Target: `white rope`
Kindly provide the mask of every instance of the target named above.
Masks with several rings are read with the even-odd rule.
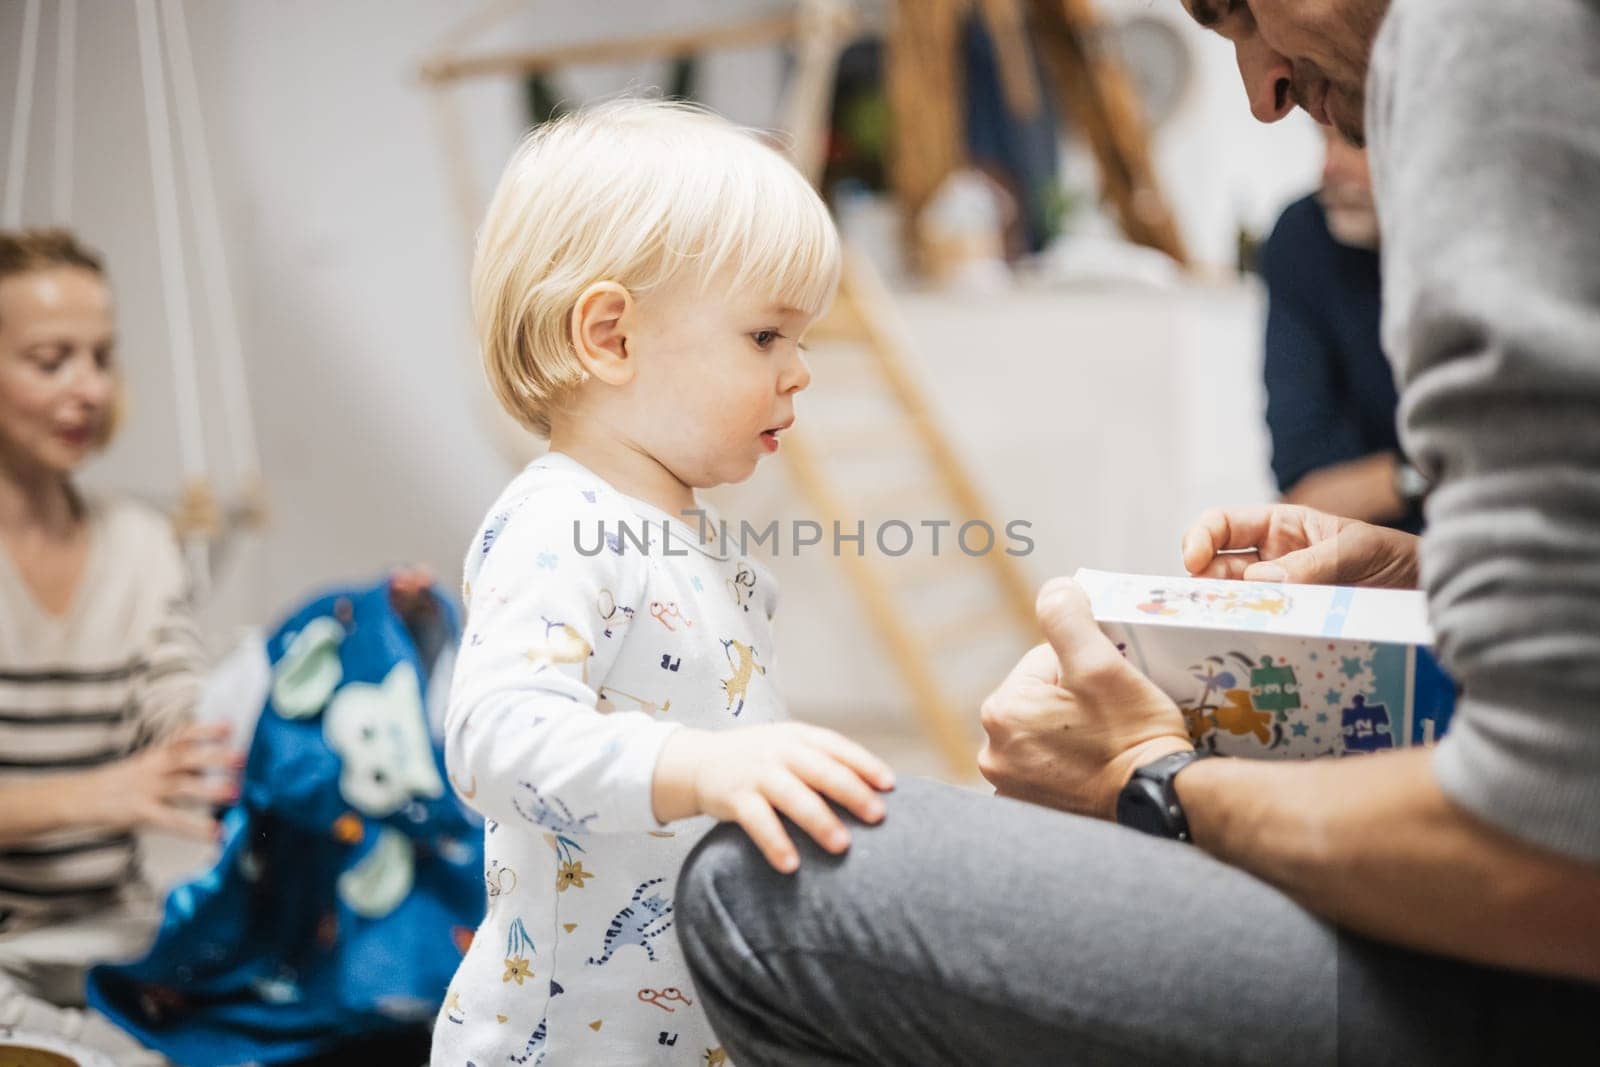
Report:
[[[166,310],[177,407],[177,426],[183,475],[190,484],[204,483],[206,474],[203,433],[191,313],[185,274],[176,182],[172,161],[171,133],[166,103],[161,50],[154,0],[135,0],[153,188],[157,240]]]
[[[39,34],[40,0],[27,0],[24,12],[24,17],[6,182],[4,192],[4,206],[0,224],[9,229],[20,228],[22,216],[22,198],[26,164]]]
[[[71,204],[73,189],[73,162],[75,121],[74,106],[75,48],[77,13],[76,0],[59,0],[56,72],[56,103],[53,117],[55,122],[54,218],[61,225],[69,225],[71,221]]]
[[[202,277],[217,344],[218,367],[225,418],[235,474],[254,477],[261,471],[244,367],[243,348],[232,294],[212,173],[209,160],[193,60],[181,0],[162,0],[162,13],[188,189],[193,199]]]

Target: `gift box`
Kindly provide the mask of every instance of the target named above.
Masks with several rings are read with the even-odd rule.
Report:
[[[1131,575],[1084,569],[1074,576],[1090,598],[1097,621],[1126,657],[1180,706],[1197,748],[1238,757],[1295,758],[1354,755],[1407,746],[1432,744],[1445,733],[1455,704],[1456,688],[1431,654],[1432,639],[1423,593],[1411,591]]]

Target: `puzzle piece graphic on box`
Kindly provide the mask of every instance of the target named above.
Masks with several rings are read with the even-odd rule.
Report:
[[[1299,758],[1367,753],[1388,748],[1431,744],[1445,732],[1455,703],[1455,687],[1433,658],[1423,595],[1419,592],[1132,575],[1083,569],[1075,577],[1088,594],[1100,625],[1131,661],[1178,703],[1198,747],[1234,757]]]

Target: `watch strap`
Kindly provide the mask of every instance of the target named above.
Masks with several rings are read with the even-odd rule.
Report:
[[[1196,761],[1204,757],[1204,753],[1196,751],[1180,751],[1159,758],[1135,770],[1119,801],[1117,822],[1176,840],[1188,842],[1192,840],[1186,814],[1176,791],[1174,780],[1177,774]],[[1154,824],[1149,818],[1124,819],[1124,803],[1156,807]]]

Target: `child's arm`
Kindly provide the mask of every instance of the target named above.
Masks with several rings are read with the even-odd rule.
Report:
[[[456,666],[446,726],[446,761],[453,782],[466,801],[488,818],[509,824],[532,823],[556,833],[638,831],[658,828],[651,801],[651,779],[660,749],[675,727],[640,711],[597,712],[598,694],[627,633],[625,610],[639,606],[649,562],[635,549],[621,556],[606,548],[590,558],[579,553],[566,491],[554,490],[531,497],[495,536],[476,572],[468,568],[472,586],[466,632]],[[586,548],[595,541],[599,509],[583,517],[582,542]]]

